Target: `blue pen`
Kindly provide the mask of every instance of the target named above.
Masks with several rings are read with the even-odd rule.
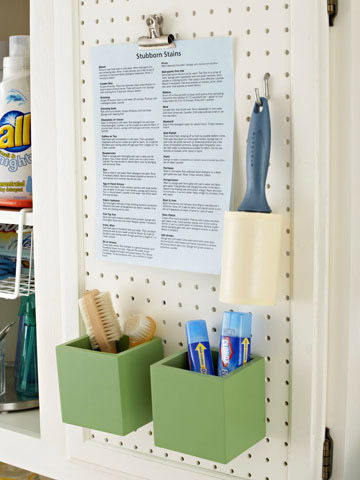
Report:
[[[186,330],[188,345],[188,350],[190,370],[207,375],[214,375],[214,370],[206,323],[204,320],[194,320],[186,322]]]

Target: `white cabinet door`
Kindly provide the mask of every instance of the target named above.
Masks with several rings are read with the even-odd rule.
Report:
[[[304,480],[321,478],[322,445],[325,427],[328,284],[329,204],[329,89],[328,24],[325,3],[306,0],[289,4],[281,0],[249,2],[228,1],[226,5],[215,1],[195,0],[190,4],[173,0],[157,0],[150,5],[144,0],[122,1],[98,0],[54,0],[54,29],[41,36],[33,31],[33,62],[38,70],[33,71],[32,80],[38,101],[33,128],[44,135],[35,148],[38,164],[37,205],[43,222],[38,231],[37,285],[47,293],[40,300],[40,339],[46,346],[40,348],[40,369],[43,375],[42,426],[48,437],[52,435],[63,438],[64,430],[59,417],[59,403],[53,350],[57,344],[75,337],[79,330],[77,299],[84,287],[112,291],[116,310],[125,315],[135,308],[149,308],[147,298],[161,323],[158,283],[165,280],[167,298],[177,299],[163,314],[172,321],[159,325],[160,336],[169,338],[165,352],[169,353],[185,341],[178,325],[189,318],[179,304],[208,305],[205,316],[218,331],[221,307],[217,299],[218,278],[104,263],[94,257],[95,164],[93,150],[90,47],[102,44],[134,42],[146,32],[143,15],[161,10],[165,19],[165,28],[183,38],[232,36],[235,50],[237,130],[235,149],[236,194],[240,198],[244,187],[244,163],[249,114],[254,99],[253,88],[260,86],[265,72],[271,72],[272,164],[269,175],[269,194],[275,210],[285,214],[285,223],[280,300],[277,307],[254,309],[255,339],[256,350],[267,358],[267,438],[228,465],[216,464],[154,447],[150,425],[124,438],[74,427],[66,428],[69,458],[117,471],[123,478],[166,479],[236,478]],[[51,94],[48,102],[41,102],[41,87],[45,75]],[[50,42],[54,57],[42,56],[40,41]],[[33,0],[33,19],[41,8],[41,0]],[[55,408],[55,419],[49,424],[50,408]],[[139,299],[135,306],[130,303],[131,295]],[[55,250],[46,239],[46,235],[55,242]]]

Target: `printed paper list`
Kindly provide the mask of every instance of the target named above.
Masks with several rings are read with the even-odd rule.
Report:
[[[176,42],[176,49],[141,51],[136,45],[97,47],[92,50],[94,89],[94,102],[97,187],[97,254],[100,258],[135,264],[218,274],[220,270],[223,218],[223,212],[229,208],[232,176],[234,104],[232,51],[230,38]]]

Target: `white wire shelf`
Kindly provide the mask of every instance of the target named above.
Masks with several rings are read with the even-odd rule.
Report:
[[[27,296],[35,292],[35,281],[33,267],[33,233],[28,222],[32,220],[32,211],[29,209],[23,209],[16,212],[11,212],[12,216],[1,215],[5,212],[4,210],[0,211],[0,223],[8,223],[12,225],[18,225],[17,232],[16,263],[16,271],[15,276],[0,280],[0,298],[10,299],[14,299],[20,296]],[[27,258],[24,258],[23,251],[23,243],[24,233],[28,233],[31,232],[30,254],[27,254]],[[28,265],[28,271],[24,272],[22,269],[23,260],[25,260]],[[5,221],[5,219],[12,220],[11,222]]]
[[[1,207],[0,212],[0,224],[13,224],[17,225],[19,222],[20,214],[19,216],[20,211],[8,208],[6,209]],[[29,226],[33,226],[33,214],[32,210],[27,210],[25,213],[24,220],[24,224]]]

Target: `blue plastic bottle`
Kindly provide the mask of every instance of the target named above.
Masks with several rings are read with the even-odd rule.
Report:
[[[250,361],[251,341],[251,327],[252,317],[251,313],[243,313],[226,311],[223,315],[223,321],[220,341],[220,345],[218,365],[218,376],[225,376],[242,365]]]
[[[26,304],[25,311],[23,317],[24,322],[22,343],[21,348],[19,368],[16,389],[20,394],[31,397],[38,397],[38,379],[37,358],[36,335],[36,324],[35,313],[30,300]]]
[[[194,320],[186,322],[186,330],[188,345],[189,364],[190,370],[207,375],[214,375],[214,370],[206,323],[204,320]]]

